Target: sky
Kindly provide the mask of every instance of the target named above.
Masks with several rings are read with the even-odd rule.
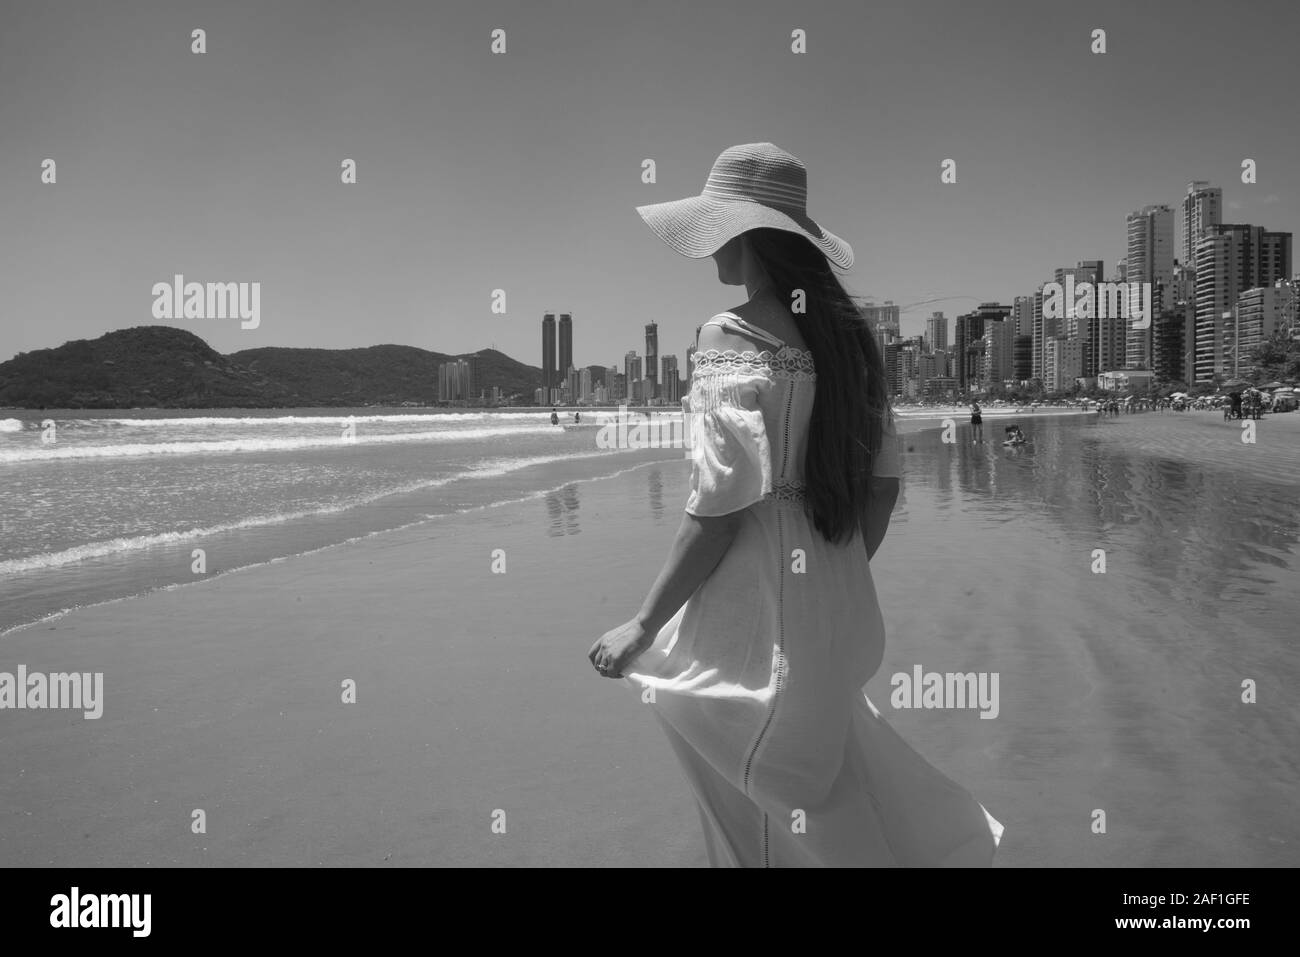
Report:
[[[770,141],[795,154],[809,167],[809,215],[854,246],[857,262],[844,281],[850,293],[903,303],[903,334],[920,334],[931,310],[955,316],[982,301],[1008,302],[1082,259],[1103,259],[1108,276],[1125,251],[1125,215],[1149,203],[1177,207],[1191,179],[1223,187],[1226,221],[1300,229],[1300,124],[1296,124],[1298,5],[1286,2],[884,2],[717,0],[250,2],[0,0],[0,357],[159,321],[189,329],[222,353],[265,346],[355,347],[394,342],[455,354],[492,347],[539,366],[542,313],[573,313],[575,365],[620,365],[627,350],[644,351],[643,325],[658,321],[661,354],[684,354],[702,320],[744,302],[744,289],[719,284],[712,262],[676,255],[643,224],[634,207],[699,194],[715,156],[733,143]],[[154,319],[152,287],[179,272],[192,282],[261,282],[261,323],[252,330],[231,319]],[[1257,183],[1240,183],[1242,159],[1257,161]],[[206,30],[207,53],[190,53],[192,29]],[[339,182],[343,159],[357,161],[357,183]],[[807,53],[791,53],[791,30],[806,30]],[[491,53],[491,30],[505,29],[506,53]],[[57,183],[40,182],[44,159],[56,160]],[[493,289],[506,290],[506,314],[491,312]],[[1093,30],[1106,30],[1106,54],[1091,52]],[[956,161],[956,183],[940,182],[944,159]],[[641,182],[645,158],[656,161],[657,182]]]

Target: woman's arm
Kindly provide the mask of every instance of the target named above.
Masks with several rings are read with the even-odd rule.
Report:
[[[723,516],[703,517],[685,514],[667,559],[636,617],[602,636],[589,651],[589,659],[606,677],[621,677],[623,669],[652,644],[659,631],[673,616],[713,571],[734,540],[744,514],[744,509]]]
[[[736,537],[745,510],[741,510],[724,516],[702,517],[686,513],[665,563],[636,618],[648,632],[655,634],[682,606],[713,571]]]
[[[873,558],[885,536],[899,492],[899,479],[892,477],[873,477],[870,486],[870,502],[860,521],[860,527],[869,560]]]

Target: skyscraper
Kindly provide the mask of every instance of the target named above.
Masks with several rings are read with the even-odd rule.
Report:
[[[1001,321],[992,320],[984,322],[983,365],[980,377],[988,384],[1000,383],[1014,378],[1014,358],[1015,324],[1009,318]]]
[[[1076,287],[1082,282],[1097,283],[1103,280],[1103,262],[1099,260],[1085,260],[1078,262],[1075,267],[1060,267],[1055,270],[1054,281],[1064,287],[1069,277]],[[1068,301],[1065,316],[1061,319],[1058,333],[1073,337],[1082,335],[1085,331],[1083,324],[1087,321],[1078,315],[1073,303]]]
[[[883,343],[882,351],[885,369],[885,375],[886,387],[890,394],[897,394],[899,390],[898,386],[899,370],[899,355],[901,344],[897,338],[891,338]]]
[[[542,387],[545,392],[544,404],[549,404],[551,400],[550,391],[558,386],[557,375],[556,328],[555,313],[544,313],[542,324],[542,366],[543,380]]]
[[[1153,317],[1152,357],[1151,368],[1157,381],[1190,383],[1193,379],[1192,372],[1195,354],[1195,268],[1181,263],[1175,266],[1170,290],[1164,298],[1164,307]]]
[[[1033,312],[1034,296],[1031,294],[1014,297],[1011,316],[1015,329],[1015,336],[1033,336]]]
[[[642,360],[633,349],[624,356],[624,372],[626,387],[625,397],[631,402],[644,402],[644,397],[639,394],[642,377]]]
[[[878,343],[883,354],[885,344],[900,337],[900,307],[894,304],[892,300],[886,300],[883,305],[877,305],[872,301],[868,301],[862,305],[862,310],[871,330],[875,333]]]
[[[476,380],[477,362],[473,356],[439,364],[438,371],[438,397],[440,401],[472,401],[478,397]]]
[[[1292,260],[1292,233],[1267,232],[1261,227],[1244,224],[1219,224],[1209,229],[1196,246],[1196,318],[1194,382],[1211,381],[1216,374],[1231,374],[1225,361],[1226,335],[1240,294],[1248,289],[1273,285],[1276,280],[1290,277]]]
[[[657,323],[652,322],[645,325],[646,358],[646,377],[649,383],[647,387],[648,395],[644,398],[648,402],[658,395],[658,346]]]
[[[1104,280],[1104,263],[1100,260],[1082,260],[1073,267],[1060,267],[1055,270],[1054,279],[1065,295],[1064,310],[1060,316],[1036,316],[1036,323],[1041,319],[1043,354],[1042,362],[1047,362],[1049,350],[1053,363],[1063,354],[1071,363],[1077,351],[1080,369],[1071,375],[1095,375],[1102,356],[1101,343],[1109,338],[1115,338],[1122,342],[1122,319],[1113,319],[1113,336],[1108,336],[1108,321],[1098,320],[1099,309],[1094,308],[1081,316],[1077,307],[1079,294],[1077,287],[1082,283],[1098,284]],[[1054,338],[1059,336],[1079,340],[1078,348],[1061,351],[1053,344]],[[1046,381],[1057,373],[1044,370],[1042,378]],[[1074,284],[1075,291],[1071,299],[1069,282]]]
[[[667,402],[674,404],[679,403],[681,398],[680,379],[678,371],[678,360],[676,355],[666,355],[661,358],[662,368],[662,375],[659,387],[661,397]]]
[[[963,391],[975,388],[983,380],[986,369],[985,357],[986,353],[986,323],[1008,320],[1013,307],[994,303],[981,303],[973,312],[957,317],[951,375],[957,380],[958,388]],[[1010,364],[1010,343],[1006,342],[1006,364]],[[997,362],[1000,369],[1004,360],[1000,355]]]
[[[974,380],[978,374],[975,370],[982,365],[982,354],[977,366],[972,353],[975,343],[982,342],[984,331],[984,318],[976,313],[957,316],[955,322],[953,376],[957,381],[959,389],[964,391],[973,386]]]
[[[572,319],[571,314],[563,313],[559,315],[559,339],[558,370],[562,378],[567,377],[573,366]]]
[[[935,311],[926,321],[927,330],[926,335],[926,346],[931,353],[938,351],[946,351],[948,347],[948,332],[947,321],[942,311]]]
[[[1174,260],[1173,210],[1165,205],[1150,205],[1127,215],[1127,235],[1126,282],[1149,284],[1151,292],[1149,320],[1160,313],[1172,283]],[[1152,329],[1150,321],[1146,328],[1136,328],[1139,290],[1130,288],[1128,317],[1125,321],[1125,367],[1129,369],[1150,369],[1152,360]]]
[[[1207,181],[1194,181],[1188,184],[1186,195],[1183,200],[1181,214],[1181,263],[1195,267],[1197,252],[1197,244],[1210,228],[1222,223],[1222,189],[1212,188]]]
[[[1251,358],[1255,350],[1281,327],[1294,309],[1295,287],[1282,278],[1272,285],[1243,291],[1238,300],[1234,328],[1230,330],[1230,356],[1226,356],[1227,373],[1231,375],[1247,375],[1257,371]]]
[[[922,386],[920,378],[921,370],[921,359],[925,352],[925,339],[921,336],[897,339],[895,379],[892,385],[894,392],[913,399],[920,394]]]
[[[1044,366],[1048,341],[1056,334],[1055,327],[1056,321],[1044,315],[1044,286],[1040,285],[1034,294],[1032,312],[1031,378],[1045,384]]]
[[[1044,387],[1048,392],[1068,390],[1075,384],[1074,380],[1082,374],[1082,342],[1081,338],[1058,335],[1051,340],[1044,359]]]
[[[1024,383],[1032,378],[1032,355],[1033,339],[1032,334],[1018,335],[1013,338],[1013,379],[1018,383]]]

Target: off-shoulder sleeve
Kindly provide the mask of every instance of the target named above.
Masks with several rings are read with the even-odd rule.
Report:
[[[873,459],[872,477],[877,478],[901,478],[901,470],[900,439],[897,434],[892,415],[887,415],[882,425],[882,446]]]
[[[685,510],[695,516],[720,516],[741,510],[761,500],[772,488],[770,449],[761,409],[758,404],[759,383],[735,376],[710,376],[709,381],[692,390],[691,402],[684,402],[691,444],[692,469],[690,491]]]

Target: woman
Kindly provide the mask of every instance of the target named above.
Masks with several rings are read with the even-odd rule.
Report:
[[[982,442],[982,411],[978,402],[974,401],[971,405],[971,416],[970,420],[973,430],[973,440],[977,442]]]
[[[884,634],[869,564],[883,538],[898,490],[899,456],[888,407],[882,360],[874,335],[829,266],[851,267],[851,247],[810,220],[805,212],[806,170],[794,156],[765,143],[731,147],[718,158],[700,197],[638,208],[643,218],[673,249],[691,258],[714,257],[722,283],[746,286],[750,301],[705,323],[700,331],[689,399],[692,475],[686,514],[668,559],[636,618],[608,632],[592,646],[588,657],[602,676],[627,679],[651,704],[689,780],[699,806],[709,861],[714,866],[989,864],[1002,829],[967,792],[938,772],[897,736],[861,691],[882,660]]]

